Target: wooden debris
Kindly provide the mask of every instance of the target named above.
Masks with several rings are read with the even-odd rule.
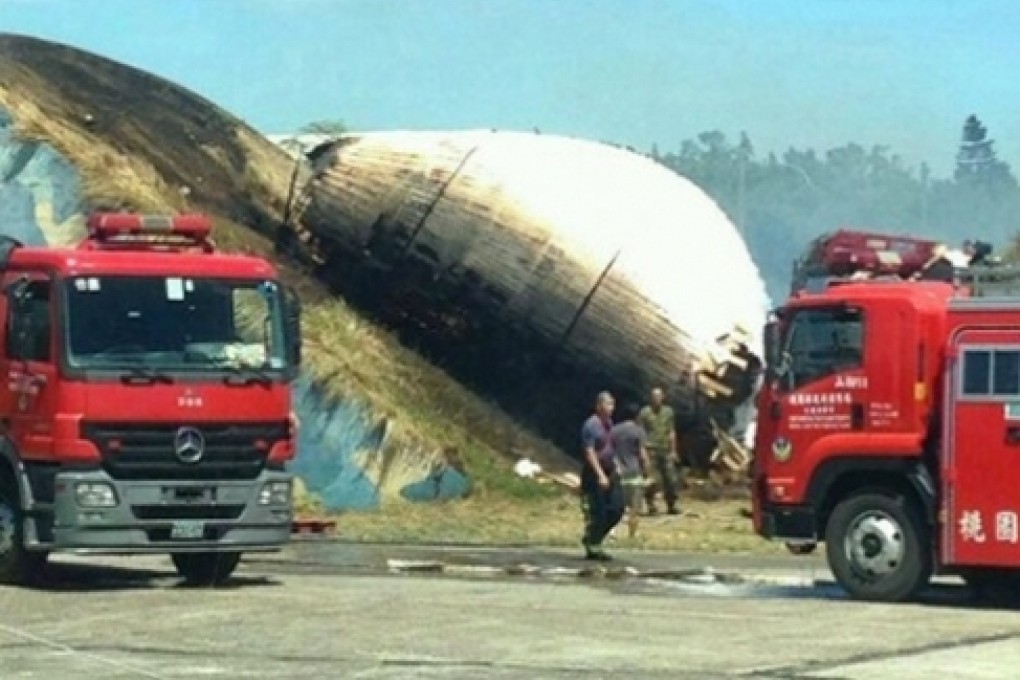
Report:
[[[293,520],[291,533],[298,535],[319,535],[319,536],[336,533],[336,520],[314,519],[301,518]]]
[[[752,452],[712,421],[713,432],[718,444],[711,458],[711,462],[719,476],[725,483],[732,483],[746,476],[752,459]]]

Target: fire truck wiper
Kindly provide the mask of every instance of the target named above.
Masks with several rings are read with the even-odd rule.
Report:
[[[142,366],[132,366],[119,376],[121,381],[130,384],[153,384],[160,382],[167,384],[173,384],[173,379],[169,374],[150,368]]]
[[[229,372],[223,376],[223,382],[228,385],[233,386],[247,386],[253,384],[257,384],[267,388],[271,387],[272,383],[272,378],[263,371],[252,368],[243,368],[233,365],[223,367]]]

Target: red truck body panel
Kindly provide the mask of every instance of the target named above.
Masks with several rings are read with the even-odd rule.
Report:
[[[896,283],[850,283],[831,287],[818,294],[800,293],[784,308],[789,316],[802,309],[849,306],[863,310],[865,316],[862,360],[858,365],[826,375],[794,389],[784,389],[776,382],[767,383],[759,393],[755,453],[756,476],[759,482],[756,506],[763,500],[783,504],[804,504],[814,471],[824,462],[843,457],[920,456],[935,398],[929,386],[939,379],[939,364],[947,302],[955,292],[951,285],[935,282]],[[777,463],[775,452],[785,450],[789,460]],[[918,355],[923,344],[924,358]],[[759,516],[755,526],[761,530]]]
[[[943,455],[941,461],[941,489],[945,516],[940,543],[940,560],[947,565],[976,566],[1020,566],[1020,425],[1020,304],[1004,303],[1000,305],[954,305],[949,314],[949,358],[945,371],[945,394],[946,410],[943,428]]]
[[[0,390],[0,412],[9,419],[7,434],[18,446],[22,460],[59,462],[98,463],[101,456],[94,444],[81,438],[81,425],[85,420],[99,422],[186,423],[195,425],[224,422],[242,423],[287,422],[290,409],[289,389],[283,384],[255,390],[210,381],[180,382],[169,385],[126,385],[111,381],[99,383],[61,380],[51,368],[32,363],[28,374],[46,376],[47,384],[44,389],[33,389],[20,367],[9,367],[5,375],[6,383]],[[294,449],[292,440],[265,443],[268,451],[271,443],[270,462],[281,464],[293,459]]]
[[[291,412],[291,384],[300,360],[299,304],[279,283],[276,270],[263,258],[217,253],[209,239],[212,224],[202,215],[155,216],[103,213],[88,218],[88,238],[76,248],[40,248],[5,242],[0,249],[0,318],[7,320],[0,330],[0,487],[0,503],[18,503],[24,515],[24,544],[28,550],[94,552],[212,552],[277,549],[290,537],[290,477],[283,465],[295,456],[296,422]],[[244,314],[253,308],[257,320],[246,326]]]
[[[909,277],[930,262],[936,253],[936,241],[843,230],[817,240],[798,264],[790,297],[767,328],[768,380],[758,394],[752,513],[755,531],[768,538],[785,540],[798,550],[825,540],[828,560],[838,581],[854,594],[867,598],[898,599],[917,591],[933,573],[953,573],[979,584],[1007,573],[1020,574],[1020,268],[1000,264],[954,266],[953,283],[886,278],[848,280],[857,271]]]
[[[139,252],[109,251],[55,248],[20,248],[13,251],[7,268],[11,270],[22,270],[28,268],[46,268],[62,276],[101,273],[105,275],[148,275],[211,276],[225,278],[275,278],[278,272],[267,260],[243,255],[160,252]]]
[[[118,382],[83,382],[62,378],[54,365],[31,362],[28,374],[45,377],[47,389],[34,389],[24,383],[25,372],[20,362],[9,362],[0,357],[0,366],[5,367],[6,385],[0,385],[0,417],[16,416],[18,410],[31,409],[34,414],[30,424],[13,422],[8,435],[18,444],[23,457],[56,460],[96,461],[99,456],[88,442],[64,438],[57,446],[48,432],[47,415],[57,417],[68,426],[65,435],[77,431],[71,425],[86,416],[92,421],[123,421],[127,413],[137,422],[215,422],[228,419],[237,422],[286,421],[290,411],[290,392],[287,384],[275,383],[268,388],[254,390],[225,385],[216,380],[184,381],[171,385],[124,385]],[[14,251],[9,261],[7,279],[29,270],[48,270],[57,277],[97,274],[108,276],[151,276],[166,275],[237,280],[276,278],[276,271],[267,261],[249,256],[163,252],[132,252],[45,248],[23,248]],[[292,445],[288,442],[274,451],[277,463],[293,457]],[[0,318],[7,315],[7,300],[0,295]],[[0,333],[0,356],[6,344],[7,337]],[[243,393],[243,404],[236,401]],[[18,398],[25,399],[18,409]]]

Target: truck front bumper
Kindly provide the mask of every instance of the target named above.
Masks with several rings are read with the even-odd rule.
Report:
[[[816,514],[811,506],[779,506],[765,503],[761,509],[761,519],[759,532],[764,538],[800,542],[818,540],[816,529],[817,525]]]
[[[115,480],[103,470],[58,473],[55,483],[52,550],[57,552],[119,554],[225,551],[275,551],[290,539],[293,516],[290,491],[286,495],[286,503],[262,504],[259,499],[268,484],[291,484],[292,476],[286,472],[265,470],[254,480]],[[77,495],[80,483],[112,488],[117,504],[111,507],[84,506]]]

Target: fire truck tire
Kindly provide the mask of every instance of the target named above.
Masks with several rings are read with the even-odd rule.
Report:
[[[0,584],[17,585],[26,585],[38,582],[46,559],[45,553],[34,553],[25,549],[23,530],[23,514],[20,506],[19,497],[13,482],[0,478]]]
[[[863,492],[848,497],[836,506],[826,527],[826,549],[829,565],[839,583],[854,599],[895,602],[909,599],[930,580],[932,572],[930,541],[920,512],[907,498],[876,492]]]
[[[205,552],[203,553],[176,553],[171,556],[174,565],[178,573],[188,585],[205,586],[218,585],[226,581],[236,569],[240,561],[241,553],[235,552]]]

